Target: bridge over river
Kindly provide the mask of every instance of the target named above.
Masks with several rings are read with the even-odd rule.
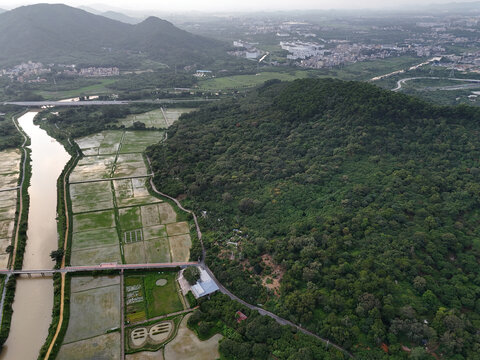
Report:
[[[150,270],[168,268],[174,268],[178,267],[183,268],[189,266],[196,266],[200,264],[197,262],[175,262],[171,263],[158,263],[136,264],[126,264],[108,263],[92,266],[69,266],[59,269],[38,269],[18,270],[0,269],[0,275],[38,275],[45,276],[52,275],[56,273],[72,273],[81,272],[104,271],[108,271],[140,270]]]

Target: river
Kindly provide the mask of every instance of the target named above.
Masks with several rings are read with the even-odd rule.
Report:
[[[38,126],[33,124],[33,120],[37,112],[29,112],[18,119],[19,125],[31,140],[32,177],[29,189],[30,202],[27,237],[28,238],[23,262],[23,269],[51,269],[54,264],[50,257],[50,252],[58,247],[57,223],[56,219],[57,193],[57,180],[70,157],[61,144],[51,137]],[[17,279],[17,286],[13,308],[14,312],[9,336],[0,355],[0,360],[21,360],[37,359],[39,351],[47,336],[50,324],[53,305],[53,283],[52,278],[30,278],[22,277]]]

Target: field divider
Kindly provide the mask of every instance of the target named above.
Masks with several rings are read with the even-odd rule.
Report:
[[[74,184],[89,183],[106,181],[119,180],[123,180],[141,178],[146,178],[151,177],[155,174],[152,173],[151,174],[141,175],[130,176],[122,177],[114,177],[98,179],[87,180],[79,181],[74,181],[68,183],[70,184]]]

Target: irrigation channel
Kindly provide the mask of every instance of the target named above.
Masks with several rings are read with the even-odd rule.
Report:
[[[28,222],[27,239],[23,263],[23,270],[36,269],[49,269],[53,267],[53,263],[50,257],[50,252],[58,248],[57,224],[56,220],[57,192],[57,180],[70,157],[61,144],[51,137],[43,130],[32,123],[37,112],[31,111],[18,118],[19,125],[31,140],[31,157],[32,175],[29,190],[30,202]],[[9,336],[0,355],[0,360],[37,359],[40,349],[45,341],[51,321],[51,316],[53,305],[53,282],[51,277],[36,277],[18,276],[13,308],[14,312]]]

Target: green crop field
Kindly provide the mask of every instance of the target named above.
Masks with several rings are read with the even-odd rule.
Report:
[[[213,91],[218,90],[239,89],[253,87],[261,84],[268,80],[277,79],[284,81],[289,81],[301,78],[305,78],[308,76],[308,72],[304,71],[296,71],[293,75],[289,73],[279,72],[264,72],[254,75],[239,75],[210,79],[199,82],[200,89]]]
[[[141,212],[139,207],[132,207],[126,208],[119,209],[119,217],[120,227],[122,231],[126,231],[143,228],[142,227]]]
[[[132,127],[134,122],[138,121],[144,123],[147,128],[153,127],[160,129],[167,128],[168,124],[165,118],[161,109],[158,109],[144,113],[138,114],[134,114],[130,115],[125,118],[119,120],[117,124],[119,125],[123,125],[126,127]]]
[[[140,153],[144,151],[150,145],[158,143],[164,139],[164,131],[126,131],[125,134],[120,151],[121,154],[134,153]]]
[[[72,209],[74,213],[109,209],[113,208],[113,196],[110,181],[103,181],[101,182],[70,184],[70,194],[72,201]]]
[[[74,89],[69,90],[55,91],[35,91],[35,94],[39,95],[48,100],[58,100],[68,98],[72,98],[82,96],[87,96],[108,94],[112,93],[112,90],[107,88],[106,86],[115,82],[117,79],[101,79],[100,83]]]
[[[147,313],[149,318],[167,314],[182,310],[184,309],[178,293],[176,283],[176,273],[172,272],[152,272],[146,274],[144,278],[144,283],[147,307]],[[160,286],[155,283],[161,279],[167,280],[167,284]]]
[[[126,309],[126,313],[127,319],[132,318],[134,319],[145,314],[147,319],[183,310],[183,306],[178,293],[176,282],[176,272],[147,272],[140,275],[127,275],[125,279]],[[166,280],[166,284],[160,286],[157,280]]]
[[[94,248],[106,246],[119,245],[118,236],[117,232],[115,228],[110,228],[106,229],[95,229],[81,232],[73,233],[73,239],[72,250],[86,249],[90,248]]]
[[[115,227],[115,221],[114,214],[113,210],[105,210],[103,211],[93,212],[74,215],[73,220],[73,229],[74,233],[77,232],[88,231],[94,229],[102,229]]]

